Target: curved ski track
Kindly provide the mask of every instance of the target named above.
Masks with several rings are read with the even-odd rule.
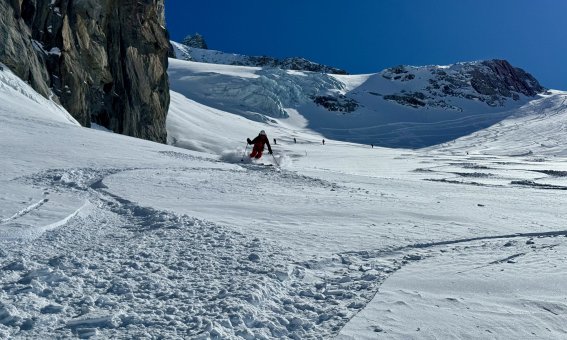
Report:
[[[283,337],[309,339],[333,338],[375,296],[380,286],[387,278],[406,264],[447,251],[459,244],[506,239],[567,236],[567,230],[480,237],[415,244],[392,248],[338,253],[328,258],[306,261],[295,261],[292,252],[267,240],[263,240],[231,230],[230,226],[223,226],[186,216],[142,206],[107,192],[103,179],[109,175],[138,169],[87,169],[49,170],[22,180],[29,184],[73,193],[88,204],[38,239],[25,244],[8,244],[0,252],[0,328],[0,335],[15,338],[77,336],[83,338],[94,336],[117,338],[147,337],[232,338],[260,338]],[[16,218],[46,203],[45,199],[1,222]],[[277,174],[292,182],[297,175],[285,170]]]

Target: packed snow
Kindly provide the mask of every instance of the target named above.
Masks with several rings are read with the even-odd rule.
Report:
[[[554,339],[567,337],[567,292],[563,287],[567,274],[567,232],[565,228],[567,176],[564,93],[558,92],[523,104],[496,124],[447,144],[421,150],[389,149],[334,140],[311,126],[317,121],[301,109],[301,95],[289,97],[271,117],[256,109],[265,103],[232,90],[242,78],[271,84],[275,74],[349,91],[367,76],[320,78],[286,71],[270,74],[262,69],[172,61],[170,72],[173,93],[168,125],[170,147],[80,126],[59,106],[40,97],[7,70],[0,73],[0,144],[2,149],[0,211],[0,338],[100,338],[291,339],[523,338]],[[267,131],[275,153],[253,162],[248,159],[245,138],[255,136],[261,128]],[[229,93],[209,92],[214,83],[194,80],[212,72]],[[288,91],[296,82],[274,82]]]

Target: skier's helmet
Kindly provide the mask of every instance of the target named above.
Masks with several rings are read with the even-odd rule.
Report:
[[[263,130],[261,130],[259,134],[262,135],[266,135],[266,132]]]

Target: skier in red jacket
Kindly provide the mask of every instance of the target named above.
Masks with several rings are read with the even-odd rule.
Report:
[[[257,159],[261,158],[262,154],[264,150],[264,146],[267,145],[269,153],[270,154],[272,154],[272,150],[270,145],[269,140],[264,130],[262,130],[257,137],[252,140],[248,139],[247,137],[247,141],[249,145],[253,144],[254,146],[252,152],[249,156],[252,158],[256,158]]]

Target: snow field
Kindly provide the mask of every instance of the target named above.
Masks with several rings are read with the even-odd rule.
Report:
[[[561,339],[567,336],[564,325],[567,309],[567,296],[563,288],[567,270],[564,265],[566,259],[567,231],[524,237],[508,237],[500,239],[490,239],[438,246],[434,255],[409,265],[392,275],[380,288],[380,294],[351,322],[343,329],[337,339],[444,339],[467,338],[498,339],[504,338],[527,339]]]
[[[11,255],[1,254],[2,270],[8,274],[0,279],[3,294],[1,330],[6,337],[18,335],[12,331],[25,331],[26,336],[41,337],[46,335],[63,337],[74,336],[85,338],[96,336],[117,338],[155,336],[205,338],[265,338],[282,337],[301,338],[310,337],[325,338],[336,332],[358,310],[362,308],[379,282],[399,267],[397,259],[382,260],[379,273],[371,262],[352,253],[336,259],[295,264],[287,249],[209,222],[141,206],[108,192],[104,180],[105,176],[121,171],[89,168],[47,171],[27,179],[38,185],[71,191],[90,203],[61,228],[47,233],[33,242],[14,246]],[[336,274],[329,278],[322,268],[334,268]]]
[[[566,119],[567,115],[567,93],[553,90],[552,94],[530,103],[515,111],[512,116],[486,129],[471,134],[451,142],[430,148],[432,150],[439,150],[444,152],[459,153],[468,152],[478,154],[507,155],[512,156],[532,155],[544,157],[566,156],[567,152],[564,139],[567,131]]]
[[[174,93],[168,124],[172,144],[195,150],[226,154],[222,156],[195,152],[74,126],[54,106],[32,104],[43,99],[29,93],[12,102],[0,100],[0,145],[2,149],[0,211],[0,337],[5,338],[239,338],[441,338],[466,337],[507,338],[563,338],[567,303],[561,285],[565,276],[565,194],[567,170],[559,142],[554,149],[526,151],[508,122],[525,118],[541,137],[551,129],[553,138],[561,138],[561,93],[534,103],[545,115],[536,120],[527,107],[518,110],[524,114],[486,130],[493,138],[482,138],[483,131],[441,148],[413,151],[384,149],[329,140],[323,147],[321,135],[306,128],[313,117],[302,117],[300,108],[281,105],[287,115],[251,121],[228,112],[255,116],[260,113],[233,108],[238,99],[213,108],[191,99],[191,91]],[[238,161],[247,136],[253,138],[262,128],[279,141],[274,153],[283,163],[279,168]],[[214,66],[220,80],[229,77],[257,79],[257,69]],[[208,72],[206,63],[187,69],[179,63],[178,82],[198,83],[192,77]],[[239,80],[229,79],[230,95],[239,95]],[[259,98],[247,98],[244,104],[254,106]],[[272,160],[267,153],[262,162]]]

